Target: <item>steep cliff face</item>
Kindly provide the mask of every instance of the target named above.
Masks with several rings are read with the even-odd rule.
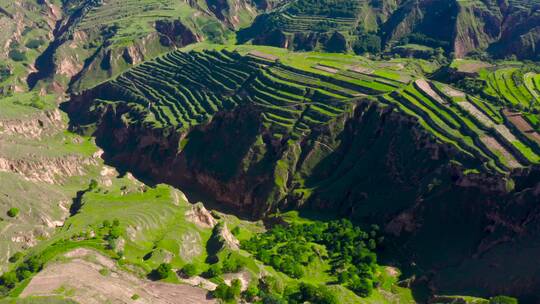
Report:
[[[72,99],[68,106],[74,120],[83,125],[98,123],[95,135],[112,161],[153,179],[183,186],[194,186],[204,189],[218,201],[248,210],[258,217],[275,208],[309,205],[365,215],[361,210],[363,201],[393,200],[395,194],[405,202],[414,200],[423,195],[418,189],[428,192],[429,185],[437,180],[451,180],[456,183],[460,177],[447,163],[450,158],[459,159],[459,155],[449,147],[435,144],[428,134],[415,126],[415,122],[398,114],[390,108],[383,108],[369,101],[361,102],[355,110],[316,130],[306,137],[296,140],[285,138],[278,140],[272,137],[272,132],[264,127],[258,108],[247,105],[217,114],[209,124],[196,126],[187,132],[177,132],[173,129],[156,129],[140,123],[131,123],[137,114],[123,105],[88,108],[88,96],[81,95]],[[387,187],[395,188],[395,193],[387,193]],[[84,113],[90,109],[90,115],[81,117],[79,113]],[[384,209],[388,213],[388,205]]]
[[[525,6],[518,6],[500,7],[504,15],[504,18],[501,24],[501,32],[500,39],[491,46],[491,51],[499,56],[515,54],[519,58],[539,59],[540,52],[536,46],[540,41],[540,3],[536,3],[532,1]]]
[[[488,51],[499,58],[514,54],[521,58],[535,59],[538,55],[536,45],[539,39],[538,18],[539,3],[535,1],[501,1],[485,0],[467,1],[417,0],[395,1],[385,0],[366,2],[360,1],[357,6],[350,5],[348,16],[342,16],[341,8],[346,5],[339,1],[326,0],[327,11],[306,10],[300,11],[293,9],[296,2],[258,17],[251,27],[240,32],[239,39],[242,42],[251,40],[254,44],[264,44],[303,50],[308,50],[325,47],[325,38],[334,32],[339,32],[346,36],[349,46],[342,51],[349,49],[359,37],[368,33],[379,36],[383,42],[383,48],[389,48],[395,45],[409,42],[442,48],[460,58],[474,51]]]
[[[26,91],[26,77],[35,71],[32,63],[35,59],[47,46],[47,42],[52,39],[56,21],[62,17],[62,12],[56,3],[49,1],[5,1],[0,4],[0,27],[2,31],[0,34],[0,67],[3,69],[7,67],[12,72],[7,75],[4,72],[0,79],[0,93],[10,92],[12,93]]]

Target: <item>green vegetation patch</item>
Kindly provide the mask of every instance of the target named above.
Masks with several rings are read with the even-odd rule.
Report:
[[[342,284],[364,298],[372,294],[374,285],[376,265],[376,256],[373,251],[382,240],[377,235],[376,227],[369,233],[363,231],[346,220],[340,220],[327,223],[319,222],[311,224],[294,224],[286,227],[277,226],[265,233],[257,235],[247,241],[242,242],[242,248],[254,254],[257,259],[294,278],[300,279],[306,275],[306,271],[318,262],[329,265],[328,274]],[[329,276],[327,282],[331,281]],[[322,272],[326,272],[323,267]]]

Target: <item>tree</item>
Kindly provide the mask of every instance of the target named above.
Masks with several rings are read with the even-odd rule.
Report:
[[[13,60],[17,62],[25,61],[27,59],[26,54],[16,49],[14,49],[9,52],[9,57]]]
[[[164,279],[168,277],[170,272],[172,268],[170,264],[168,263],[162,263],[153,271],[153,275],[152,275],[154,278],[159,280]]]
[[[8,273],[4,273],[0,278],[0,283],[5,286],[11,289],[12,288],[13,288],[18,281],[16,274],[13,272],[6,272]]]
[[[18,216],[20,211],[19,210],[18,208],[12,207],[14,208],[10,208],[7,213],[8,216],[13,218]]]
[[[226,301],[230,301],[234,299],[231,292],[229,291],[230,287],[226,284],[224,283],[220,283],[213,292],[212,295],[216,298]]]
[[[194,276],[197,275],[198,271],[196,266],[194,264],[190,263],[189,263],[185,265],[184,265],[181,270],[184,275],[189,278]]]
[[[361,278],[355,277],[350,282],[348,287],[353,291],[359,295],[363,297],[367,297],[370,296],[373,290],[373,284],[371,280],[365,278]]]
[[[336,31],[332,35],[325,45],[325,47],[326,51],[336,53],[345,52],[347,49],[347,41],[343,34],[340,33]]]
[[[26,47],[30,48],[31,49],[38,49],[42,44],[43,46],[44,42],[42,39],[32,39],[26,43]]]
[[[372,53],[379,53],[381,50],[381,39],[377,35],[369,34],[363,34],[359,36],[359,38],[354,42],[353,47],[353,51],[357,54],[362,54],[367,52]]]
[[[222,262],[222,269],[224,273],[232,273],[237,272],[241,270],[241,268],[245,266],[245,262],[242,261],[236,258],[230,256]]]
[[[259,290],[257,285],[252,283],[247,288],[242,294],[242,298],[249,302],[254,302],[256,298],[259,294]]]
[[[238,279],[234,279],[233,281],[232,279],[231,285],[229,289],[230,296],[234,299],[238,298],[240,296],[242,285],[241,281]]]
[[[222,274],[223,273],[221,268],[219,264],[214,264],[210,266],[205,275],[206,277],[211,278],[216,277]]]
[[[16,253],[12,255],[9,259],[9,261],[10,263],[14,263],[20,260],[24,255],[22,252],[16,252]]]

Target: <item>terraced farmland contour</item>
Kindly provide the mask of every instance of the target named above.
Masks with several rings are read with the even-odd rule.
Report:
[[[185,130],[210,120],[216,112],[246,105],[258,110],[264,124],[276,138],[301,138],[319,126],[352,109],[358,100],[374,96],[381,102],[395,106],[407,115],[414,116],[423,127],[439,141],[455,147],[460,153],[459,159],[466,168],[473,168],[502,173],[540,163],[540,146],[535,144],[538,134],[525,134],[516,117],[509,118],[498,106],[445,85],[418,78],[409,82],[382,77],[358,67],[333,67],[321,62],[308,69],[282,64],[278,57],[260,52],[250,52],[244,56],[237,52],[207,50],[203,52],[172,52],[126,72],[104,86],[96,100],[103,105],[119,102],[125,102],[152,127],[173,127],[178,130]],[[409,79],[416,78],[411,74]]]

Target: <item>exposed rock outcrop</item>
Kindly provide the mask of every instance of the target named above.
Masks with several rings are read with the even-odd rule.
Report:
[[[0,135],[4,135],[11,136],[15,135],[30,138],[38,139],[43,136],[53,134],[67,127],[67,126],[62,117],[60,110],[57,109],[49,111],[41,112],[37,115],[22,119],[4,120],[0,120]]]
[[[186,213],[186,219],[191,222],[192,222],[201,227],[206,228],[213,228],[217,223],[217,221],[205,207],[201,202],[196,204],[192,205],[191,209]]]
[[[97,164],[97,160],[83,157],[70,155],[63,157],[53,158],[45,157],[41,157],[33,155],[22,159],[11,159],[0,156],[0,171],[5,172],[10,172],[18,174],[22,176],[27,180],[37,182],[41,182],[49,184],[61,184],[66,181],[66,177],[79,176],[85,174],[88,166]]]

